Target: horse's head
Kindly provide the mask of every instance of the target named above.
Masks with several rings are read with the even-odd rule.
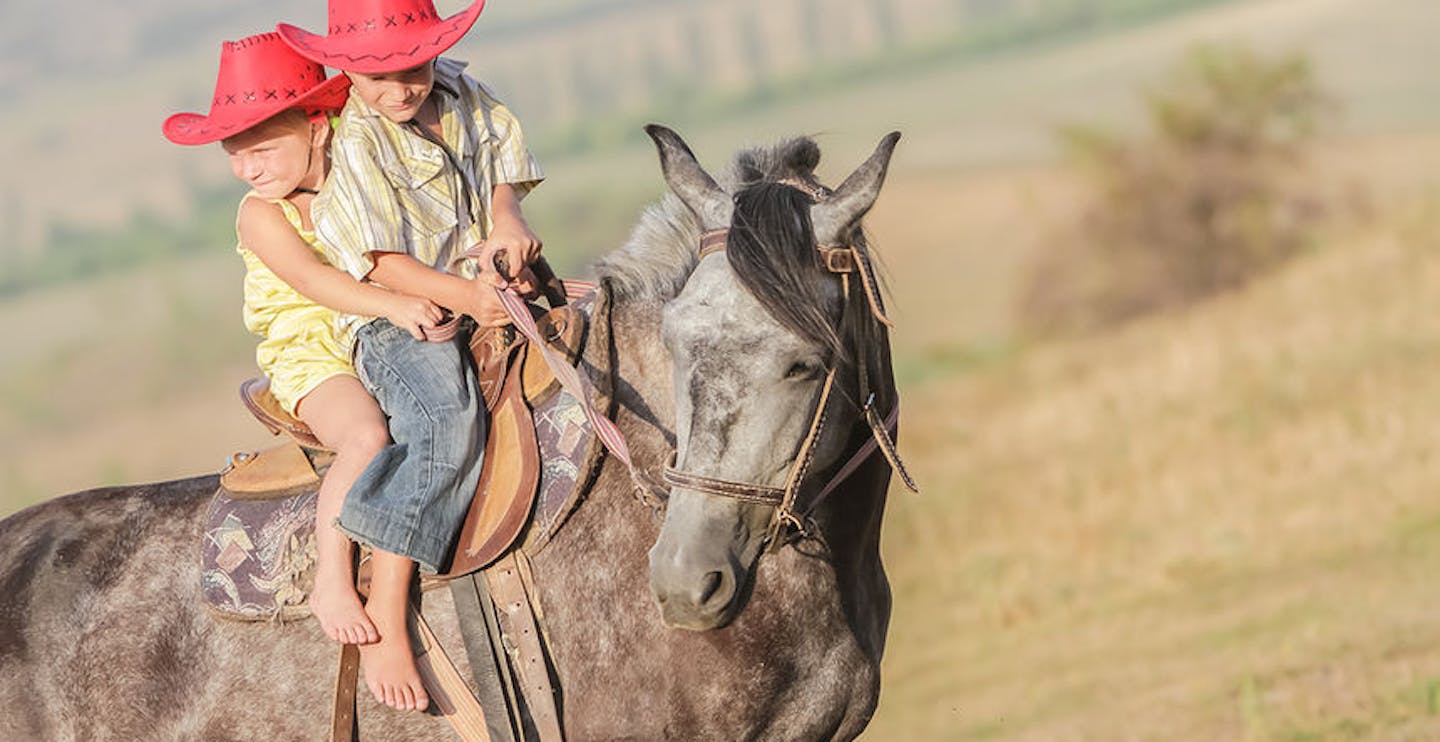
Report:
[[[858,224],[877,196],[899,133],[886,136],[872,156],[831,193],[813,180],[819,149],[803,139],[763,163],[740,161],[741,183],[729,194],[704,170],[681,138],[667,128],[650,126],[668,186],[697,215],[707,234],[698,265],[680,293],[665,306],[660,333],[674,366],[676,456],[665,475],[671,491],[660,536],[650,552],[650,584],[666,624],[701,631],[726,625],[743,608],[753,570],[764,547],[804,510],[801,496],[819,486],[816,475],[834,468],[851,446],[868,374],[881,356],[888,372],[888,351],[875,319],[880,313]],[[873,391],[888,398],[894,391],[886,386]],[[852,276],[834,272],[848,262]],[[823,255],[821,246],[845,255]]]

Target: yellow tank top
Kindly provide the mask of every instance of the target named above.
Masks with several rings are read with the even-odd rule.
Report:
[[[293,414],[300,399],[322,381],[337,374],[353,375],[347,340],[338,328],[337,313],[305,297],[280,278],[254,253],[239,243],[237,219],[237,251],[245,262],[243,319],[247,329],[263,338],[256,349],[257,366],[271,381],[271,390],[285,409]],[[313,231],[306,229],[297,207],[286,199],[264,199],[279,206],[302,240],[312,248],[324,263],[331,264]],[[244,198],[263,198],[251,191]]]
[[[246,266],[243,316],[246,328],[260,337],[268,337],[272,330],[279,330],[285,334],[292,334],[290,326],[291,322],[333,319],[334,313],[303,296],[271,271],[257,255],[238,242],[238,223],[237,219],[237,250]],[[252,191],[246,194],[245,199],[256,198],[278,205],[303,241],[313,249],[323,262],[331,264],[312,229],[306,229],[297,207],[286,199],[264,199]],[[295,311],[303,312],[304,317],[289,317]]]

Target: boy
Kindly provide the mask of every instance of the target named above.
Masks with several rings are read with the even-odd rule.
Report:
[[[455,61],[436,58],[468,32],[483,7],[483,0],[449,18],[440,19],[431,0],[330,0],[327,37],[281,23],[277,32],[301,55],[347,73],[353,89],[332,142],[333,173],[312,206],[317,233],[338,266],[361,279],[428,299],[485,327],[507,323],[495,289],[508,283],[493,270],[493,254],[504,250],[510,266],[521,267],[538,256],[541,244],[524,220],[518,201],[543,178],[513,115]],[[373,548],[371,590],[366,609],[380,636],[379,642],[360,647],[368,687],[381,702],[397,709],[424,709],[429,703],[413,661],[405,625],[406,607],[415,565],[434,573],[445,565],[477,484],[485,435],[482,404],[464,330],[450,342],[422,342],[382,318],[350,317],[346,324],[356,327],[356,367],[390,419],[392,444],[380,452],[348,493],[337,523],[342,531]],[[466,248],[485,242],[479,268],[462,259]]]

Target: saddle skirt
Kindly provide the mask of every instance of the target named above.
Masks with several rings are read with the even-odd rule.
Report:
[[[458,539],[453,568],[443,577],[451,577],[486,566],[518,544],[532,555],[544,547],[574,507],[602,449],[579,401],[555,382],[539,353],[520,343],[479,340],[471,345],[480,367],[491,422],[479,489]],[[265,402],[269,388],[262,380],[249,380],[241,389],[247,405],[270,430],[289,433],[292,439],[266,451],[234,455],[208,510],[202,546],[202,589],[204,605],[221,617],[243,620],[294,620],[310,615],[306,599],[313,586],[315,555],[315,512],[318,486],[332,455],[315,441],[304,424]],[[543,335],[572,360],[580,356],[586,319],[595,307],[593,291],[541,319]],[[490,343],[490,354],[480,353],[479,342]]]

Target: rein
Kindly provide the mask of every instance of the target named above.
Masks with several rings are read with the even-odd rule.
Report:
[[[865,364],[859,363],[860,398],[865,399],[861,412],[873,435],[836,472],[804,510],[797,510],[796,503],[812,462],[815,446],[825,427],[837,369],[832,365],[825,378],[806,437],[802,441],[783,488],[706,477],[677,469],[674,454],[664,468],[662,479],[667,485],[755,504],[770,506],[776,509],[767,540],[772,545],[779,543],[777,536],[788,526],[804,536],[811,513],[878,448],[911,491],[919,491],[898,455],[893,438],[898,423],[899,403],[883,421],[873,405],[874,399]],[[855,246],[832,246],[818,245],[817,249],[827,270],[840,276],[843,301],[848,310],[852,302],[851,275],[856,273],[871,314],[886,327],[895,326],[882,310],[877,287],[865,258]],[[700,239],[700,259],[726,250],[729,228],[705,232]]]

